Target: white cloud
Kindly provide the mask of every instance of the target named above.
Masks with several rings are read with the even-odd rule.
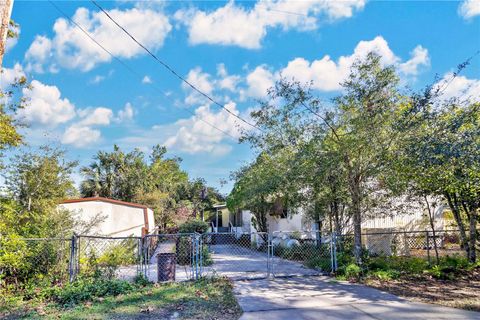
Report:
[[[67,128],[62,138],[62,143],[66,144],[70,144],[80,148],[85,147],[98,141],[101,137],[101,132],[96,129],[92,129],[91,127],[78,125],[72,125]]]
[[[75,106],[66,98],[61,98],[60,90],[55,86],[46,85],[36,80],[31,81],[32,89],[24,88],[23,91],[23,95],[28,101],[26,107],[18,111],[18,118],[31,125],[45,125],[53,128],[59,124],[67,122],[75,117]]]
[[[137,147],[150,146],[158,143],[163,144],[172,150],[189,154],[194,154],[209,153],[217,156],[221,156],[231,151],[232,147],[230,144],[233,136],[236,140],[240,135],[239,121],[233,116],[222,110],[212,111],[208,105],[203,105],[196,109],[195,113],[192,117],[179,120],[171,124],[157,125],[148,130],[130,134],[129,137],[122,139],[121,143]],[[225,105],[232,113],[240,115],[235,103],[231,102]],[[219,129],[229,134],[227,135],[218,130]]]
[[[103,81],[103,79],[104,81],[106,77],[101,75],[96,75],[90,82],[90,83],[95,84],[97,84]]]
[[[237,75],[229,75],[227,70],[224,64],[222,63],[218,65],[217,66],[217,75],[219,78],[217,81],[218,86],[222,89],[225,89],[230,91],[233,92],[236,90],[238,84],[241,79],[241,77]]]
[[[255,68],[252,72],[248,74],[246,78],[246,82],[248,87],[246,91],[241,94],[243,95],[253,97],[258,97],[256,98],[262,97],[266,95],[268,89],[273,86],[275,81],[275,77],[273,73],[268,70],[266,66],[262,65]]]
[[[209,95],[213,92],[213,83],[211,82],[211,78],[210,74],[202,72],[202,69],[199,67],[197,67],[191,70],[190,70],[186,78],[186,80],[202,92]],[[187,84],[182,82],[182,87],[188,94],[185,99],[185,103],[191,105],[200,103],[204,101],[205,99],[201,94],[194,90]]]
[[[188,119],[183,119],[178,121],[173,125],[177,129],[175,134],[167,138],[164,144],[168,147],[174,149],[190,154],[203,153],[211,153],[217,155],[222,155],[227,153],[231,150],[231,146],[221,142],[225,139],[231,138],[210,125],[213,125],[218,128],[236,138],[239,138],[240,134],[236,118],[224,111],[220,110],[216,112],[210,110],[207,104],[196,109],[195,115]],[[225,106],[234,114],[239,115],[239,111],[236,108],[236,104],[232,102]]]
[[[205,43],[212,44],[233,45],[251,49],[260,48],[262,40],[270,28],[280,28],[284,30],[294,29],[299,30],[311,30],[317,27],[319,19],[332,20],[351,17],[354,11],[362,9],[365,4],[365,0],[338,1],[321,0],[299,1],[278,0],[280,1],[259,0],[250,10],[238,5],[234,1],[230,1],[224,6],[219,8],[212,12],[206,12],[196,8],[186,10],[182,9],[175,13],[175,19],[188,28],[190,44],[198,44]]]
[[[470,19],[476,16],[480,15],[480,1],[478,0],[464,0],[460,5],[458,10],[460,15],[464,18],[466,19]]]
[[[37,35],[27,51],[25,55],[25,59],[27,63],[26,69],[29,71],[33,71],[39,73],[44,72],[44,64],[50,61],[49,68],[49,72],[58,72],[56,64],[53,57],[52,46],[52,41],[48,38],[44,36]]]
[[[109,125],[113,116],[113,113],[111,109],[103,107],[98,107],[93,109],[89,108],[78,111],[79,116],[82,118],[79,123],[79,124],[83,126],[100,125]]]
[[[55,71],[60,67],[88,71],[100,63],[111,61],[111,56],[100,48],[70,22],[63,18],[58,18],[55,23],[53,29],[55,34],[52,39],[44,36],[37,36],[26,53],[25,57],[28,63],[28,69],[37,72],[42,72],[46,70]],[[85,8],[78,8],[72,18],[77,23],[87,30],[91,35],[114,55],[123,58],[131,58],[146,53],[102,13],[90,11]],[[134,35],[139,41],[152,50],[156,50],[160,48],[171,29],[168,19],[162,12],[144,8],[133,8],[125,10],[113,9],[108,11],[111,16]]]
[[[428,50],[419,45],[411,52],[411,58],[407,61],[399,65],[399,71],[405,75],[410,75],[414,76],[418,75],[420,66],[430,66],[430,60]]]
[[[273,85],[274,81],[282,76],[302,82],[308,82],[313,81],[313,88],[322,91],[336,91],[341,89],[340,83],[348,76],[351,65],[357,60],[364,58],[370,52],[374,52],[382,56],[381,60],[384,65],[396,65],[399,69],[401,76],[413,76],[417,75],[421,66],[429,66],[429,61],[428,50],[418,45],[411,53],[411,58],[404,62],[391,50],[386,40],[382,36],[377,36],[372,40],[359,42],[351,55],[340,56],[337,61],[333,60],[328,54],[317,60],[309,61],[301,57],[291,60],[286,67],[274,73],[270,72],[266,66],[260,66],[247,75],[247,86],[246,92],[248,96],[257,97],[261,97],[266,95],[266,90]]]
[[[7,90],[7,88],[11,86],[14,82],[19,80],[23,77],[25,77],[25,73],[22,67],[19,63],[17,63],[12,67],[14,68],[2,68],[1,72],[0,81],[0,89],[3,90]]]
[[[464,76],[457,76],[453,79],[453,73],[449,72],[450,73],[445,74],[441,80],[437,84],[438,87],[442,94],[439,98],[447,100],[454,97],[461,98],[461,100],[467,100],[473,102],[479,102],[480,96],[480,79],[470,79]]]
[[[225,90],[231,92],[237,92],[237,86],[241,80],[241,76],[237,75],[230,75],[227,70],[224,64],[217,64],[217,72],[215,77],[208,73],[203,71],[199,66],[190,70],[185,79],[201,91],[208,95],[212,95],[214,91]],[[185,83],[182,83],[182,88],[187,94],[185,101],[186,104],[191,105],[199,104],[208,102],[206,98]]]
[[[146,74],[142,80],[142,83],[145,84],[151,84],[152,82],[151,78],[147,75]]]
[[[118,123],[129,121],[133,118],[134,112],[133,108],[130,103],[127,103],[123,109],[119,110],[116,117],[111,109],[103,107],[81,109],[77,112],[79,117],[77,121],[69,126],[65,131],[62,138],[62,143],[66,144],[70,144],[80,148],[93,144],[101,139],[101,131],[92,127],[99,126],[109,126],[113,120]]]
[[[134,110],[131,104],[127,102],[124,108],[124,109],[118,111],[118,114],[116,120],[118,122],[123,122],[132,120],[134,115]]]

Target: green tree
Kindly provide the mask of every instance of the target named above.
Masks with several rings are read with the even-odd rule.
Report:
[[[285,148],[291,148],[296,158],[305,158],[305,161],[293,163],[295,175],[286,183],[311,191],[310,202],[313,214],[320,220],[322,212],[339,217],[348,203],[348,213],[351,215],[354,229],[354,250],[357,263],[361,264],[361,227],[362,217],[373,202],[367,202],[372,187],[383,169],[388,151],[398,138],[391,125],[398,114],[400,106],[409,100],[400,93],[398,86],[398,79],[394,67],[382,65],[380,56],[371,53],[363,60],[357,61],[352,65],[349,76],[342,84],[343,93],[333,100],[333,105],[326,105],[312,94],[309,87],[281,80],[269,92],[269,101],[261,103],[259,109],[251,114],[261,131],[252,131],[244,133],[242,141],[248,141],[255,147],[271,155]],[[340,217],[335,225],[340,226]]]
[[[0,158],[3,154],[3,151],[11,147],[16,147],[22,143],[22,137],[18,130],[20,125],[15,118],[15,115],[18,109],[24,107],[26,102],[21,93],[21,89],[29,87],[25,76],[20,76],[22,77],[15,78],[12,83],[7,84],[3,83],[3,86],[0,86]],[[19,36],[17,31],[18,25],[11,19],[7,34],[7,38],[15,38]],[[0,76],[3,77],[4,70],[3,67],[0,71]]]
[[[480,104],[476,103],[461,103],[458,99],[450,100],[446,104],[434,103],[434,100],[427,99],[428,103],[416,112],[416,116],[408,122],[408,126],[400,119],[398,127],[403,137],[392,154],[396,168],[397,181],[421,196],[441,196],[449,206],[460,232],[462,245],[466,251],[470,261],[474,262],[476,258],[477,226],[480,197]]]
[[[101,196],[126,201],[133,201],[137,194],[141,193],[149,182],[148,177],[148,167],[144,160],[145,156],[140,150],[134,150],[128,153],[124,153],[118,146],[114,145],[114,152],[109,152],[99,151],[90,165],[81,168],[81,172],[85,179],[81,184],[80,190],[83,197]]]

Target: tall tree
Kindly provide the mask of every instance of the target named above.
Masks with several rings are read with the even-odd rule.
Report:
[[[32,235],[39,236],[57,236],[63,232],[70,232],[73,225],[73,221],[68,213],[58,211],[56,207],[59,201],[75,195],[76,191],[71,176],[72,171],[77,163],[65,160],[63,151],[46,147],[42,147],[34,151],[22,152],[14,157],[7,168],[4,176],[6,196],[2,201],[1,213],[6,221],[11,220],[9,226],[24,236]]]
[[[297,83],[281,80],[269,92],[269,100],[261,103],[259,109],[251,114],[261,131],[252,131],[244,133],[242,140],[250,142],[254,147],[272,155],[285,148],[292,148],[296,154],[305,154],[310,163],[309,170],[302,170],[303,163],[294,165],[298,169],[296,178],[287,183],[294,182],[312,192],[312,200],[318,199],[315,211],[330,205],[336,217],[341,207],[348,203],[348,211],[352,217],[354,232],[354,250],[357,263],[361,264],[361,228],[362,216],[367,210],[367,200],[371,186],[385,165],[383,160],[398,137],[393,131],[392,123],[398,113],[399,107],[406,99],[398,89],[399,80],[393,67],[383,65],[379,56],[370,52],[364,60],[357,61],[352,65],[350,73],[346,80],[342,83],[343,93],[333,100],[333,106],[326,105],[312,94],[309,86],[303,86]],[[332,181],[330,190],[323,188],[323,183]],[[314,172],[319,175],[309,179],[308,175]],[[330,166],[325,171],[325,164]],[[348,199],[344,197],[347,190]]]
[[[480,109],[480,103],[463,103],[457,99],[453,99],[444,104],[429,102],[417,113],[415,118],[408,122],[408,126],[400,119],[398,127],[402,135],[402,140],[397,144],[397,148],[391,156],[396,159],[390,163],[396,164],[396,172],[397,182],[403,180],[405,185],[421,196],[441,196],[450,207],[459,230],[462,245],[466,251],[470,261],[474,262],[476,258],[477,225],[480,202]]]

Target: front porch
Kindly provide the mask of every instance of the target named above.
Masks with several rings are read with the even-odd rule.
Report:
[[[242,211],[234,212],[230,212],[227,207],[225,203],[216,204],[212,207],[215,209],[215,213],[210,218],[207,222],[209,223],[209,232],[214,233],[235,233],[250,232],[250,224],[247,225],[244,221],[244,216]]]

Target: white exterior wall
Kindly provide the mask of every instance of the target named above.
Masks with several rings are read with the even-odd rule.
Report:
[[[73,212],[77,218],[87,222],[100,215],[105,219],[89,233],[96,234],[112,236],[142,236],[142,229],[145,225],[144,214],[144,209],[101,201],[84,201],[82,202],[76,202],[59,204],[59,207],[64,208]],[[147,209],[147,214],[149,221],[149,231],[154,230],[153,212],[151,209]]]
[[[302,210],[299,210],[299,212],[290,216],[286,218],[282,218],[275,216],[267,216],[267,222],[269,234],[276,231],[299,231],[312,230],[314,229],[313,224],[305,221],[304,215]],[[242,226],[244,232],[257,232],[252,223],[251,222],[252,213],[247,210],[242,211],[243,221],[243,228]]]
[[[277,216],[267,216],[267,220],[268,228],[269,232],[280,231],[299,231],[303,230],[302,219],[304,214],[300,213],[290,215],[286,218],[282,218]]]

